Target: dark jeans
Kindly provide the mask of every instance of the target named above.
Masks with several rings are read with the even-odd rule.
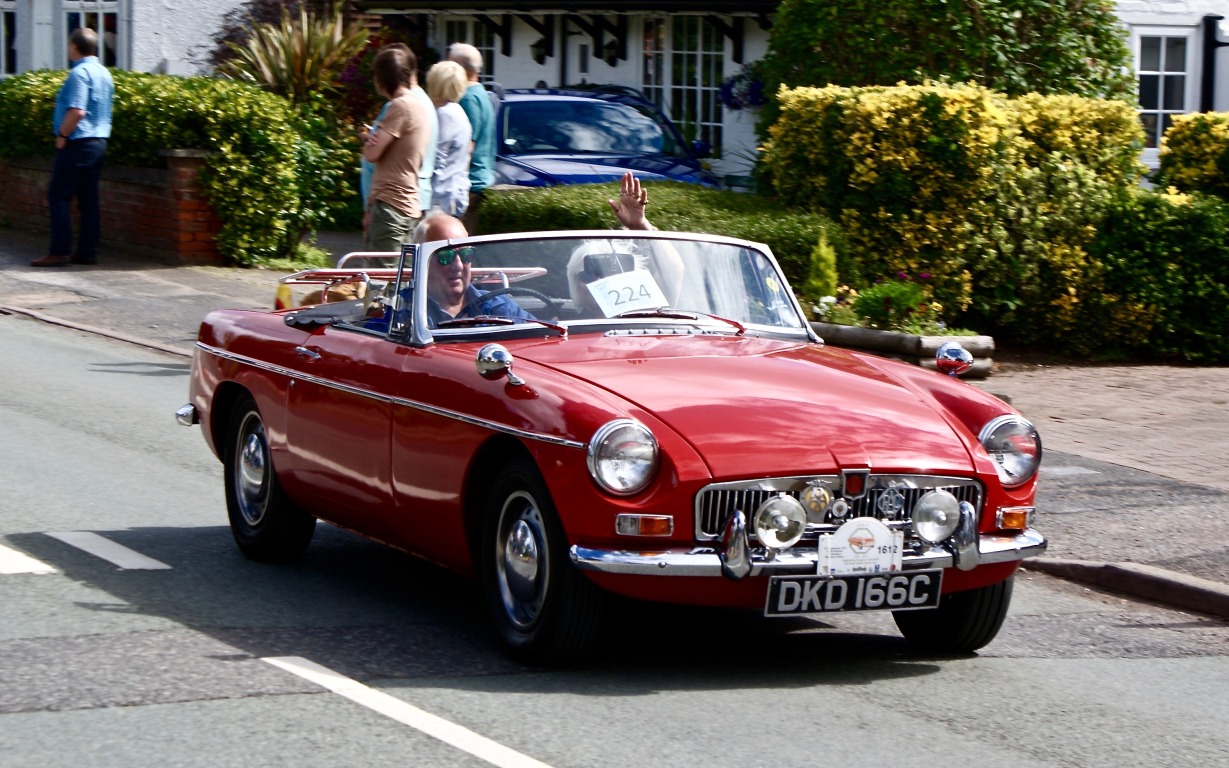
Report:
[[[59,257],[72,256],[72,231],[71,200],[76,196],[80,215],[80,233],[75,259],[89,261],[96,259],[101,227],[99,196],[99,182],[107,141],[101,138],[70,140],[55,155],[48,195],[51,225],[51,240],[49,255]]]

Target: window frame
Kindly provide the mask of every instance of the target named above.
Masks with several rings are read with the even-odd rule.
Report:
[[[18,44],[19,40],[18,35],[17,4],[16,0],[0,0],[0,79],[17,74],[19,53]]]
[[[709,143],[714,159],[721,157],[724,140],[724,110],[719,97],[721,84],[724,78],[724,63],[727,57],[725,37],[703,15],[693,14],[650,15],[642,20],[640,88],[650,100],[671,118],[689,143],[697,140]],[[678,43],[692,34],[694,46],[681,47]]]
[[[483,56],[483,67],[478,81],[484,84],[494,82],[496,77],[496,64],[498,48],[498,39],[494,32],[473,17],[465,16],[446,16],[441,21],[446,56],[448,46],[456,42],[463,42],[474,46]],[[456,30],[463,30],[463,34],[458,34]]]
[[[66,67],[68,62],[68,37],[77,26],[85,26],[97,31],[101,28],[107,32],[107,16],[111,17],[114,24],[114,38],[108,50],[104,34],[100,40],[99,60],[105,66],[113,68],[127,68],[127,42],[122,22],[125,0],[59,0],[59,23],[63,25],[63,35],[60,34],[62,58]],[[75,25],[71,19],[73,15],[77,15],[84,21]],[[90,27],[91,15],[96,26]]]
[[[1160,129],[1155,146],[1146,146],[1142,154],[1143,162],[1153,168],[1159,164],[1160,140],[1163,136],[1163,127],[1165,118],[1199,111],[1199,94],[1202,69],[1202,44],[1199,27],[1187,25],[1133,25],[1130,29],[1130,40],[1133,68],[1137,86],[1141,86],[1143,77],[1158,77],[1156,107],[1151,109],[1144,109],[1142,87],[1137,94],[1137,110],[1142,124],[1144,115],[1156,115]],[[1161,57],[1166,55],[1165,39],[1184,39],[1186,46],[1186,59],[1183,70],[1166,69],[1169,63],[1163,59],[1160,63],[1161,69],[1142,69],[1143,44],[1144,39],[1161,38]],[[1165,79],[1179,73],[1185,78],[1181,108],[1167,107],[1165,103]]]

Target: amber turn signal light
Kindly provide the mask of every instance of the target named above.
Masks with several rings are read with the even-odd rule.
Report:
[[[672,516],[660,515],[620,514],[616,518],[616,533],[620,535],[643,536],[670,536],[673,531],[673,520]]]

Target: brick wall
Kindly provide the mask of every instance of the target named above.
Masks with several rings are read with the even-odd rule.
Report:
[[[100,190],[103,247],[176,263],[197,264],[222,264],[214,241],[221,223],[201,194],[197,176],[204,154],[191,150],[163,151],[167,167],[163,169],[134,168],[105,165]],[[51,158],[0,159],[0,223],[30,231],[47,232],[49,225],[46,194],[50,177]]]

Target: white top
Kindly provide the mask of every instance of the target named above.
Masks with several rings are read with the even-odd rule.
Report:
[[[461,216],[467,207],[470,187],[469,168],[472,149],[472,128],[468,118],[458,103],[450,102],[439,108],[437,112],[439,131],[435,157],[435,166],[432,181],[432,205],[453,216]]]

